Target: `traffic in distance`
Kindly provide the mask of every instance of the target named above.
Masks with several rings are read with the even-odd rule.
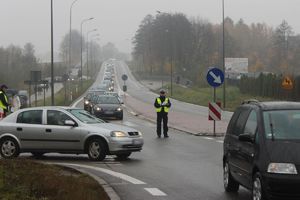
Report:
[[[115,73],[114,66],[111,62],[107,62],[104,66],[104,76],[102,82],[98,85],[88,90],[86,95],[84,98],[84,109],[92,114],[97,117],[103,119],[109,119],[113,118],[123,120],[123,101],[118,92],[114,92],[115,82]]]

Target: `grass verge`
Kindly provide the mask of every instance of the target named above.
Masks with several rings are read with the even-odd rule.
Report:
[[[11,200],[19,199],[26,200],[97,200],[108,200],[109,198],[101,186],[94,180],[88,176],[75,171],[51,165],[42,164],[26,159],[16,159],[12,160],[0,160],[0,199]]]
[[[197,87],[187,88],[179,85],[173,84],[173,94],[172,98],[182,101],[198,105],[204,106],[208,106],[209,102],[213,101],[213,92],[214,94],[213,88],[199,88]],[[244,100],[251,99],[256,99],[260,101],[267,101],[274,100],[270,98],[258,97],[254,97],[250,95],[242,94],[240,92],[238,87],[228,86],[227,85],[226,92],[226,106],[225,110],[230,111],[234,111],[238,105],[240,105]],[[223,96],[223,88],[221,87],[216,89],[216,100],[222,102]],[[170,88],[170,85],[166,85],[165,87]],[[159,93],[159,90],[154,91],[158,93]],[[170,96],[170,92],[169,90],[169,94]]]

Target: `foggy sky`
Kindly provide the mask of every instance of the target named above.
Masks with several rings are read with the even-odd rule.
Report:
[[[180,12],[185,14],[189,17],[201,17],[213,23],[220,23],[222,19],[222,0],[78,0],[74,5],[72,19],[72,28],[79,30],[81,21],[86,18],[95,17],[93,21],[85,23],[84,28],[84,33],[97,27],[100,38],[99,44],[102,45],[108,42],[112,42],[123,52],[131,52],[131,40],[135,33],[142,19],[148,14],[156,15],[156,10],[164,12]],[[37,55],[42,55],[50,52],[50,0],[0,0],[0,45],[5,47],[10,44],[18,45],[22,47],[26,42],[31,42],[35,47]],[[299,11],[300,5],[300,0],[225,0],[225,16],[232,18],[235,22],[241,18],[248,24],[255,22],[264,22],[271,26],[275,27],[279,25],[284,18],[292,27],[295,33],[300,33]],[[59,45],[64,35],[69,32],[69,21],[70,5],[75,0],[53,0],[54,4],[54,39],[55,51],[59,52]]]

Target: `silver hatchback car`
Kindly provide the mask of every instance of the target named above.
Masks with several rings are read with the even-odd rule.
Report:
[[[141,151],[144,143],[142,135],[139,131],[126,126],[107,123],[99,119],[92,116],[87,112],[82,109],[67,107],[38,107],[34,108],[23,109],[9,115],[0,122],[0,153],[3,158],[11,158],[16,157],[23,152],[30,152],[35,156],[41,156],[45,153],[55,152],[60,153],[88,154],[90,160],[99,161],[105,159],[106,155],[116,155],[119,159],[124,159],[130,156],[132,152]]]

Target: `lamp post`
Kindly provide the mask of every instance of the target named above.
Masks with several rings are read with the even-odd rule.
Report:
[[[95,56],[96,58],[95,52],[96,54],[96,48],[94,44],[94,41],[100,41],[100,34],[93,35],[93,38],[91,40],[92,47],[91,49],[92,53],[91,51],[92,66],[91,69],[93,70],[92,73],[92,74],[96,73],[96,61]]]
[[[93,17],[86,19],[82,20],[81,25],[81,64],[80,68],[81,72],[80,78],[81,90],[83,86],[82,82],[82,78],[83,68],[82,70],[83,66],[83,35],[82,31],[83,27],[82,29],[84,23],[86,22],[95,19]]]
[[[54,66],[53,62],[54,58],[53,53],[53,0],[51,0],[51,105],[54,106]]]
[[[70,8],[70,23],[69,38],[69,71],[71,68],[71,50],[72,36],[71,37],[72,32],[71,34],[72,28],[72,9],[74,5],[78,0],[74,0],[71,5]]]
[[[87,78],[88,80],[89,73],[88,64],[89,60],[88,56],[90,55],[88,55],[89,49],[89,43],[88,42],[89,34],[93,32],[97,31],[97,29],[93,29],[93,30],[87,32]]]

